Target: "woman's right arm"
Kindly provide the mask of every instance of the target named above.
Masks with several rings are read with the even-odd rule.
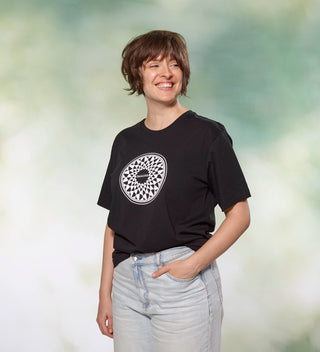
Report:
[[[113,338],[113,330],[112,307],[112,303],[111,296],[113,273],[114,268],[113,264],[112,257],[114,238],[114,231],[106,224],[104,239],[102,265],[100,286],[99,293],[99,304],[97,316],[96,320],[102,333],[103,334]],[[108,319],[108,326],[106,326],[106,322]]]

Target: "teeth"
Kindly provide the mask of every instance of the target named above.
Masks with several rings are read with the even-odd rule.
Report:
[[[158,84],[157,86],[163,88],[173,87],[171,86],[174,84],[170,83],[160,83],[162,84]]]

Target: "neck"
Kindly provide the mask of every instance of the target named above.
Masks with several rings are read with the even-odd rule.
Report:
[[[174,105],[152,104],[147,104],[147,116],[145,120],[145,124],[149,129],[157,130],[162,129],[168,126],[177,118],[184,112],[188,111],[188,109],[184,107],[177,101]]]

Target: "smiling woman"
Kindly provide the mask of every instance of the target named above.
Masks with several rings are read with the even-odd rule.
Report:
[[[122,53],[122,73],[129,84],[131,93],[143,94],[146,102],[147,116],[135,124],[119,132],[114,139],[109,162],[98,200],[99,205],[110,210],[106,225],[97,322],[102,333],[114,339],[114,351],[119,352],[163,352],[219,352],[223,311],[221,282],[216,258],[229,248],[249,226],[250,218],[247,200],[250,192],[234,151],[231,138],[221,123],[202,116],[182,106],[178,100],[179,96],[186,93],[190,72],[188,57],[185,41],[179,33],[155,30],[137,37],[127,44]],[[218,203],[226,218],[212,236],[215,226],[214,208]]]
[[[148,106],[157,102],[160,103],[174,103],[180,94],[181,94],[183,78],[183,73],[175,59],[169,56],[163,58],[162,60],[160,56],[155,60],[148,61],[142,66],[141,73],[145,99]]]
[[[123,62],[122,62],[121,71],[130,86],[129,90],[133,95],[136,91],[139,94],[144,94],[143,83],[141,73],[141,68],[144,67],[147,62],[151,63],[153,61],[169,57],[171,59],[175,60],[183,73],[183,78],[181,92],[185,96],[190,75],[190,68],[187,49],[185,41],[183,37],[177,33],[166,31],[151,31],[151,32],[141,35],[135,38],[127,44],[122,53]]]

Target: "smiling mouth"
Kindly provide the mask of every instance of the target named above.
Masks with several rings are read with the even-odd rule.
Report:
[[[158,88],[172,88],[174,84],[172,83],[160,83],[156,85]]]

